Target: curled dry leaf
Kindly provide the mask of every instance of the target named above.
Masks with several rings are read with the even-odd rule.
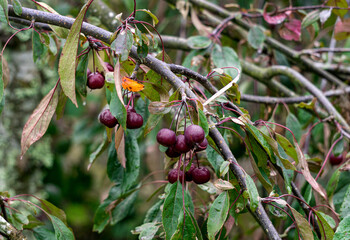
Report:
[[[284,13],[282,13],[274,15],[277,11],[278,10],[276,6],[275,5],[270,3],[266,3],[264,8],[263,17],[266,22],[270,24],[276,25],[281,23],[286,19],[287,15]],[[270,6],[272,6],[274,7],[274,11],[270,12],[267,12],[267,8]]]
[[[55,112],[58,102],[58,94],[56,91],[58,83],[56,85],[42,100],[29,118],[25,125],[22,133],[21,142],[21,159],[25,153],[31,145],[37,141],[44,135]]]

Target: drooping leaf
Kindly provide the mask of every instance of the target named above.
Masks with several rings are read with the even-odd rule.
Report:
[[[229,194],[225,191],[224,191],[216,198],[209,210],[208,223],[207,221],[208,236],[209,240],[215,239],[216,234],[219,232],[226,220],[228,213],[230,200],[229,202]]]
[[[126,129],[126,124],[127,112],[124,105],[120,100],[118,96],[116,91],[112,91],[111,96],[110,106],[110,110],[113,116],[117,118],[118,122],[122,126],[125,131]]]
[[[119,200],[121,201],[116,207],[114,204],[115,201],[114,200],[109,206],[109,207],[113,206],[112,214],[111,225],[115,225],[116,224],[127,217],[132,210],[135,201],[138,193],[138,191],[134,191],[134,192],[125,198],[123,196],[123,198],[116,200],[118,202]]]
[[[205,137],[206,136],[209,134],[209,127],[208,122],[204,113],[202,110],[198,108],[199,121],[199,125],[201,126],[205,133]]]
[[[248,35],[248,41],[251,46],[255,49],[261,49],[266,38],[264,32],[262,28],[258,26],[254,26],[249,30]]]
[[[336,170],[332,175],[327,184],[326,190],[327,194],[327,196],[331,199],[333,196],[337,188],[338,183],[340,178],[340,173],[342,173],[338,170]]]
[[[1,6],[7,21],[8,22],[9,22],[8,11],[8,1],[6,0],[0,0],[0,4]]]
[[[192,36],[187,39],[187,44],[193,49],[204,49],[208,47],[209,47],[212,42],[211,41],[208,37],[204,36]]]
[[[302,28],[306,28],[316,22],[320,19],[320,10],[316,10],[309,12],[303,19],[301,25]]]
[[[163,204],[164,203],[164,199],[157,201],[151,208],[149,208],[145,216],[144,223],[155,222],[161,222],[162,220],[162,214],[161,207]]]
[[[295,138],[296,138],[297,142],[299,142],[301,138],[302,133],[301,130],[302,128],[300,123],[298,119],[294,114],[290,113],[289,113],[286,119],[286,127],[290,129],[293,133]],[[293,137],[291,133],[288,131],[286,131],[286,136],[289,141],[293,143],[294,143]]]
[[[298,165],[299,160],[298,159],[297,153],[294,147],[288,140],[288,139],[281,135],[277,133],[275,133],[276,135],[276,139],[277,141],[284,150],[288,156],[290,156]]]
[[[68,226],[66,218],[66,216],[65,212],[46,200],[42,199],[39,199],[39,200],[41,203],[41,208],[45,211],[51,215],[49,216],[54,216],[60,220],[64,224],[67,226]]]
[[[139,234],[139,239],[146,240],[150,240],[154,239],[154,237],[158,230],[160,226],[160,224],[156,222],[152,222],[148,223],[145,223],[140,226],[136,227],[137,228],[133,231],[131,232],[134,234]]]
[[[206,150],[207,156],[207,158],[209,162],[215,171],[216,174],[219,178],[220,174],[220,167],[224,161],[224,160],[221,155],[220,155],[209,145]]]
[[[240,62],[238,56],[234,50],[232,48],[228,47],[223,47],[219,46],[221,45],[215,44],[211,54],[211,58],[214,64],[217,68],[225,68],[223,71],[234,79],[238,75],[238,71],[234,68],[237,68],[241,73],[241,67]]]
[[[345,218],[350,216],[350,186],[349,186],[344,197],[344,199],[341,206],[340,211],[340,215],[342,219],[346,219]]]
[[[84,54],[84,55],[80,57],[78,65],[76,71],[76,88],[79,93],[84,97],[88,96],[87,95],[87,76],[88,58],[88,54]]]
[[[178,181],[171,185],[170,190],[165,200],[163,207],[162,219],[163,225],[165,231],[166,239],[169,240],[175,232],[177,228],[178,225],[179,215],[183,214],[182,207],[183,207],[182,190],[181,185]]]
[[[112,42],[111,46],[112,50],[114,50],[116,54],[120,56],[120,61],[122,62],[127,60],[129,55],[129,53],[133,43],[133,36],[130,30],[126,29],[118,33],[117,38]]]
[[[138,9],[138,11],[142,11],[146,13],[152,18],[153,22],[153,26],[156,26],[154,25],[158,24],[159,20],[158,19],[150,10],[146,9]]]
[[[103,140],[99,146],[97,147],[95,151],[90,154],[89,159],[89,164],[87,168],[88,170],[90,169],[92,165],[99,156],[107,149],[109,142],[106,134]]]
[[[297,227],[300,232],[300,233],[304,240],[305,239],[313,239],[313,235],[309,222],[305,219],[303,215],[301,215],[298,211],[293,208],[289,206],[289,207],[292,212],[295,219],[295,220]]]
[[[335,233],[334,236],[333,240],[343,240],[348,238],[350,234],[350,216],[348,216],[342,220],[339,224]]]
[[[37,227],[33,229],[33,233],[35,237],[36,240],[40,240],[55,239],[55,233],[46,227],[44,227],[40,226],[42,227]]]
[[[43,56],[44,50],[44,46],[42,42],[41,41],[40,36],[37,32],[33,30],[32,33],[32,40],[33,58],[35,64],[39,63]]]
[[[329,216],[319,211],[317,211],[317,221],[319,225],[319,226],[323,226],[322,229],[324,229],[320,231],[322,236],[321,239],[333,239],[334,233],[333,228],[332,230],[331,223],[332,225],[334,224],[334,220]],[[335,228],[335,225],[334,226]]]
[[[255,184],[252,178],[247,174],[246,173],[246,177],[247,191],[249,195],[250,203],[250,208],[253,212],[257,209],[259,202],[259,195]]]
[[[56,216],[50,215],[50,219],[54,228],[56,240],[73,240],[75,239],[72,231],[58,218]]]
[[[145,136],[153,130],[158,124],[163,117],[165,115],[161,114],[151,114],[148,119],[144,130],[144,136]]]
[[[13,9],[16,15],[20,16],[22,13],[22,6],[19,0],[13,0]]]
[[[60,83],[64,92],[69,99],[78,107],[75,90],[76,72],[76,60],[78,47],[79,39],[82,23],[84,19],[87,10],[93,0],[89,0],[82,8],[79,13],[74,22],[67,37],[67,39],[62,51],[59,62],[58,72],[60,77]]]
[[[21,140],[21,158],[23,156],[30,146],[41,138],[45,133],[48,127],[52,117],[55,112],[57,106],[58,100],[58,95],[56,91],[57,84],[41,101],[27,121],[23,129]]]
[[[56,26],[57,25],[49,25],[50,27],[60,38],[65,39],[66,39],[69,33],[69,30],[65,28]],[[54,14],[61,15],[58,13],[46,3],[42,2],[37,2],[37,6],[39,10],[46,12],[49,12]]]

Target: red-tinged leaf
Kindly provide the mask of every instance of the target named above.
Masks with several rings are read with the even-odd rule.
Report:
[[[335,26],[334,34],[334,38],[337,40],[343,40],[349,37],[350,35],[350,19],[348,18],[342,21],[338,21]]]
[[[76,60],[80,33],[83,20],[85,16],[87,10],[93,0],[89,0],[83,7],[78,15],[71,28],[69,33],[65,44],[63,48],[59,62],[59,68],[58,70],[60,78],[60,83],[64,92],[71,101],[78,107],[75,90]]]
[[[122,127],[119,127],[118,130],[115,131],[115,148],[117,152],[117,156],[119,161],[123,167],[124,169],[126,166],[125,148],[125,144],[124,131]]]
[[[300,213],[290,206],[288,204],[288,206],[291,211],[293,215],[298,229],[303,239],[314,239],[312,231],[309,223]]]
[[[301,150],[299,146],[295,141],[294,139],[294,144],[296,148],[297,155],[299,160],[299,164],[301,165],[301,171],[306,181],[311,185],[314,190],[318,193],[328,202],[327,197],[325,189],[314,179],[310,172],[307,161]]]
[[[266,3],[264,8],[263,17],[266,22],[274,25],[282,23],[286,18],[288,16],[284,13],[282,13],[274,15],[274,13],[277,11],[277,7],[273,4],[270,3]],[[272,6],[274,7],[274,11],[270,12],[267,12],[267,8],[270,6]]]
[[[21,144],[21,158],[31,145],[37,141],[44,135],[55,112],[58,102],[58,93],[56,92],[57,84],[42,100],[29,118],[25,125],[22,133]]]
[[[301,21],[297,19],[292,19],[288,22],[285,22],[283,26],[279,29],[279,33],[282,38],[286,40],[291,40],[298,41],[300,40],[301,30]]]

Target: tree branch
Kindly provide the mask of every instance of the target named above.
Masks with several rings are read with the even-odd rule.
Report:
[[[0,231],[1,235],[5,236],[12,240],[26,240],[27,238],[23,235],[21,231],[19,231],[10,224],[0,215]]]
[[[271,47],[283,53],[297,64],[302,67],[312,71],[317,74],[323,77],[331,83],[334,83],[342,87],[347,86],[341,80],[324,70],[317,67],[310,59],[305,56],[300,56],[300,52],[294,50],[274,39],[270,37],[266,36],[265,43]],[[231,18],[233,14],[221,7],[212,3],[208,2],[204,0],[190,0],[191,3],[197,6],[205,9],[216,14],[217,15],[223,18]],[[231,21],[247,30],[249,30],[252,26],[247,22],[237,18],[235,18]]]
[[[196,98],[196,95],[188,88],[185,85],[169,68],[167,64],[149,55],[144,58],[140,58],[137,53],[137,49],[134,45],[130,52],[130,56],[136,60],[136,61],[145,65],[152,69],[159,74],[175,88],[173,89],[180,89],[180,91],[185,92],[188,97],[192,98]],[[31,9],[26,8],[22,8],[22,14],[20,17],[30,20],[35,19],[36,21],[60,26],[66,28],[70,28],[74,21],[74,19]],[[237,167],[233,161],[234,159],[233,155],[228,146],[219,132],[215,127],[211,127],[210,133],[219,149],[221,150],[226,159],[231,159],[230,166],[241,185],[245,190],[247,185],[244,177],[244,173],[242,169]],[[259,208],[253,213],[252,213],[270,239],[281,239],[264,209],[259,200]],[[83,23],[81,31],[83,33],[94,37],[107,43],[110,43],[112,33],[87,23]],[[11,5],[9,8],[9,13],[11,16],[15,16]]]

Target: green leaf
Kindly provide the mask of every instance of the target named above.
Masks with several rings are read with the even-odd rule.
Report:
[[[101,143],[94,152],[91,153],[89,157],[89,161],[88,170],[90,169],[92,165],[95,161],[107,148],[109,144],[109,143],[106,133],[103,140]]]
[[[338,227],[334,235],[334,236],[333,240],[341,240],[348,239],[348,238],[350,235],[350,216],[348,216],[345,218],[340,222]]]
[[[42,240],[55,239],[55,235],[54,232],[53,232],[46,227],[37,227],[33,229],[33,233],[35,237],[36,240]]]
[[[300,141],[302,133],[301,128],[302,130],[302,127],[299,121],[294,114],[290,113],[289,113],[286,119],[286,127],[290,129],[293,133],[298,143]],[[289,131],[286,131],[286,135],[287,139],[291,142],[294,142],[294,139],[292,135]]]
[[[129,53],[133,43],[133,36],[130,30],[127,29],[120,31],[116,39],[112,42],[111,46],[112,50],[114,50],[116,54],[120,56],[120,58],[121,62],[125,61],[128,59]]]
[[[69,33],[69,30],[65,28],[56,26],[57,25],[49,25],[50,27],[60,38],[65,39],[66,39]],[[40,4],[37,4],[38,9],[45,12],[49,12],[54,14],[61,15],[58,13],[52,8],[47,4],[43,2],[40,2]]]
[[[199,125],[201,126],[205,133],[205,135],[206,137],[209,133],[209,127],[207,119],[204,113],[201,109],[198,108],[199,121]]]
[[[220,169],[220,177],[226,175],[226,173],[227,173],[229,169],[229,164],[231,164],[227,161],[225,161],[221,164]]]
[[[275,133],[277,142],[278,142],[288,156],[289,156],[298,164],[299,161],[297,153],[294,147],[288,140],[288,139],[281,135],[277,133]]]
[[[53,225],[55,233],[55,236],[57,240],[73,240],[75,239],[72,231],[58,218],[56,216],[50,215],[50,219]]]
[[[39,200],[41,203],[41,208],[45,211],[52,216],[54,216],[64,223],[67,227],[68,226],[67,224],[66,215],[63,210],[60,209],[56,207],[56,206],[49,202],[43,199],[39,199]]]
[[[161,206],[163,205],[164,201],[164,199],[157,201],[149,210],[148,210],[144,220],[144,223],[153,222],[158,222],[162,221],[162,215]]]
[[[70,30],[65,44],[62,50],[59,62],[58,72],[60,77],[60,83],[64,92],[69,99],[78,107],[76,98],[75,85],[76,61],[79,39],[82,23],[85,17],[86,12],[88,8],[93,0],[89,0],[82,8],[75,20]]]
[[[345,218],[350,216],[350,186],[349,186],[344,197],[340,210],[340,213],[341,219],[345,219]]]
[[[9,22],[8,11],[8,4],[7,0],[0,0],[0,5],[2,8],[7,21],[8,22]]]
[[[145,136],[153,130],[158,124],[163,117],[165,115],[161,114],[151,114],[149,117],[145,126],[144,132],[144,136]]]
[[[191,212],[186,207],[185,212],[185,219],[184,217],[184,213],[182,212],[179,216],[178,225],[176,231],[171,238],[171,240],[178,240],[189,239],[187,240],[194,239],[202,239],[202,235],[197,223]]]
[[[348,4],[346,0],[329,0],[327,3],[328,6],[342,8],[346,8],[344,9],[333,9],[332,12],[338,16],[343,19],[344,16],[347,12]]]
[[[38,64],[43,57],[44,52],[45,52],[43,43],[41,41],[40,35],[35,31],[33,29],[32,34],[32,41],[33,57],[34,63]]]
[[[84,97],[88,96],[87,95],[87,77],[88,59],[88,54],[84,54],[84,55],[80,57],[78,65],[76,71],[76,88],[79,93]]]
[[[3,57],[4,56],[0,55],[0,100],[1,104],[3,102],[4,90],[3,72]],[[1,109],[0,113],[0,115],[2,111]]]
[[[255,49],[261,49],[266,38],[264,32],[262,28],[256,25],[251,28],[250,29],[248,33],[248,43]]]
[[[238,88],[238,84],[237,83],[233,83],[231,87],[226,92],[229,97],[234,103],[239,104],[240,104],[240,100],[241,94]],[[220,76],[220,80],[223,85],[224,87],[232,82],[232,77],[225,74],[224,76]]]
[[[137,228],[133,231],[131,232],[134,234],[140,234],[139,239],[146,240],[150,240],[154,239],[154,237],[158,230],[160,226],[160,224],[155,222],[150,222],[152,223],[145,223],[140,226],[136,227]]]
[[[165,231],[166,239],[169,240],[175,232],[178,226],[179,214],[183,214],[182,207],[183,207],[182,190],[181,184],[177,181],[170,187],[170,189],[169,193],[166,198],[164,203],[162,217],[163,226]]]
[[[143,45],[139,45],[137,48],[137,53],[139,57],[143,58],[147,57],[148,52],[149,50],[148,51],[148,46],[145,44],[141,44]]]
[[[116,201],[113,201],[109,207],[112,205],[114,207],[112,211],[112,214],[111,225],[114,225],[126,218],[132,210],[138,193],[138,191],[136,191],[134,192],[124,199],[124,197],[117,199],[122,201],[117,205],[115,207],[114,202]]]
[[[22,13],[22,8],[21,4],[19,0],[14,0],[12,1],[13,3],[13,8],[16,15],[20,16]]]
[[[225,191],[220,194],[215,200],[209,210],[208,222],[207,223],[208,236],[209,240],[215,239],[215,235],[219,232],[226,220],[228,214],[229,206],[229,196],[228,192]]]
[[[224,160],[221,155],[220,155],[209,145],[206,150],[207,156],[207,158],[209,162],[215,171],[216,174],[219,178],[220,174],[220,168],[224,161]]]
[[[307,27],[318,21],[320,18],[320,10],[316,10],[309,12],[303,19],[301,25],[301,27],[302,29]]]
[[[158,24],[159,20],[158,19],[150,10],[146,9],[138,9],[138,11],[142,11],[146,13],[152,18],[153,22],[153,26],[156,26],[154,25]]]
[[[214,64],[217,68],[229,67],[233,67],[237,68],[241,73],[241,67],[240,62],[238,56],[234,50],[232,48],[228,47],[221,47],[220,45],[216,44],[215,44],[213,49],[212,51],[211,58]],[[238,74],[237,70],[233,68],[226,68],[228,69],[224,69],[224,72],[230,76],[231,76],[233,80]]]
[[[295,219],[296,224],[298,229],[299,230],[301,235],[303,239],[314,239],[313,236],[313,235],[309,222],[305,219],[303,215],[301,215],[298,211],[293,208],[289,206],[289,207],[292,212]]]
[[[340,171],[337,169],[332,175],[330,179],[327,184],[326,190],[328,198],[332,198],[337,188],[338,183],[340,178]]]
[[[319,226],[323,226],[322,230],[320,231],[322,236],[321,239],[333,239],[334,233],[334,232],[331,226],[332,224],[335,228],[335,223],[332,217],[331,217],[327,215],[322,212],[316,211],[317,215],[317,221],[319,225]]]
[[[113,116],[116,117],[119,123],[124,128],[122,129],[126,130],[126,124],[127,112],[124,105],[120,100],[118,96],[116,91],[112,91],[111,95],[111,99],[109,107],[110,107],[110,110]]]
[[[52,117],[55,112],[57,106],[58,100],[58,95],[56,91],[57,84],[41,101],[27,121],[23,129],[21,140],[21,158],[23,156],[30,146],[41,138],[45,133],[48,127]]]
[[[246,173],[246,177],[247,191],[249,195],[250,203],[250,208],[253,212],[257,209],[259,202],[259,195],[255,184],[252,178],[247,174]]]
[[[212,42],[208,37],[204,36],[191,36],[193,37],[189,37],[187,41],[188,46],[189,46],[193,49],[204,49],[208,47],[209,47]]]

